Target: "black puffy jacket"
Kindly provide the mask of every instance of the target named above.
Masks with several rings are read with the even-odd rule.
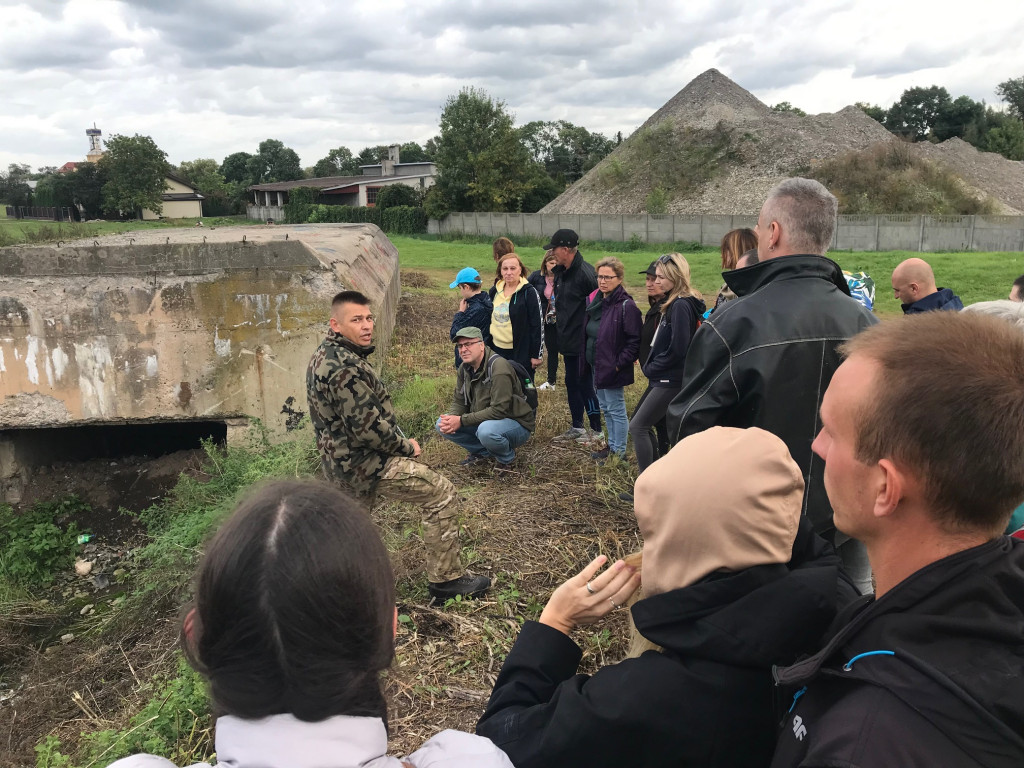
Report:
[[[675,442],[712,426],[760,427],[781,438],[800,467],[806,483],[804,509],[818,532],[831,540],[833,533],[832,513],[823,484],[823,461],[811,452],[811,444],[821,427],[818,412],[824,392],[841,361],[837,348],[843,342],[878,320],[852,297],[840,267],[828,258],[811,255],[792,255],[769,259],[722,275],[739,298],[720,307],[700,326],[687,351],[681,391],[668,406],[667,419],[670,441]]]
[[[664,648],[604,667],[591,677],[576,673],[582,655],[579,647],[562,632],[538,623],[527,621],[505,662],[477,731],[505,751],[517,768],[600,768],[604,766],[739,768],[767,766],[774,748],[779,718],[771,667],[779,658],[795,658],[818,646],[839,604],[845,605],[856,593],[840,576],[837,559],[806,522],[801,525],[791,564],[757,566],[737,573],[714,574],[693,585],[640,600],[631,609],[639,633]]]
[[[846,612],[853,615],[819,654],[775,673],[779,684],[797,692],[783,724],[772,768],[875,768],[882,765],[903,768],[1018,768],[1024,765],[1024,543],[1005,536],[945,558],[917,571],[873,603],[868,597]]]

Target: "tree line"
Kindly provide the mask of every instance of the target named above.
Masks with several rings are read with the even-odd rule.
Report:
[[[403,201],[422,205],[430,217],[439,218],[451,211],[535,212],[584,175],[623,141],[621,131],[613,139],[566,121],[533,121],[518,126],[506,103],[472,86],[448,98],[442,108],[438,134],[421,146],[416,142],[400,143],[401,162],[435,162],[439,171],[434,184],[421,199],[402,194]],[[204,194],[206,215],[226,215],[245,212],[246,188],[255,184],[332,176],[359,176],[361,165],[377,164],[387,157],[387,145],[368,146],[355,153],[347,146],[337,146],[311,166],[302,167],[298,153],[275,138],[260,142],[255,152],[236,151],[219,162],[207,157],[172,165],[150,136],[113,136],[106,141],[106,152],[98,163],[79,163],[74,173],[58,173],[55,167],[39,168],[34,174],[27,164],[11,164],[6,172],[0,171],[0,200],[9,205],[78,206],[86,218],[137,216],[143,207],[160,213],[165,173],[175,173]],[[954,99],[943,86],[909,88],[888,108],[860,102],[856,105],[895,134],[909,141],[943,141],[957,136],[984,151],[996,152],[1012,160],[1024,160],[1024,76],[999,83],[996,92],[1006,104],[1005,112],[962,95]],[[799,108],[783,101],[772,109],[805,114]],[[34,193],[27,182],[38,180]]]
[[[537,211],[594,166],[622,140],[621,134],[614,140],[566,121],[534,121],[517,127],[505,103],[476,88],[466,88],[448,99],[443,107],[439,134],[422,145],[414,141],[400,143],[400,162],[436,162],[438,169],[437,184],[425,197],[397,191],[394,203],[425,206],[432,215],[442,215],[450,210]],[[11,164],[6,172],[0,171],[0,200],[9,205],[66,206],[79,209],[84,218],[136,218],[144,207],[160,214],[165,175],[172,172],[202,193],[206,215],[227,215],[245,212],[246,189],[255,184],[336,176],[361,176],[360,166],[377,164],[388,157],[388,145],[366,146],[357,153],[345,146],[336,147],[311,166],[303,167],[297,152],[275,138],[260,142],[255,152],[236,151],[219,162],[212,158],[200,158],[173,165],[149,136],[112,136],[105,143],[105,153],[97,163],[79,162],[74,172],[61,173],[53,166],[33,170],[26,164]],[[34,193],[28,183],[32,180],[38,181]]]

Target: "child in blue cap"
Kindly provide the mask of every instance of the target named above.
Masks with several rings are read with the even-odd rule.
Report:
[[[450,340],[454,343],[456,332],[461,329],[470,326],[485,329],[489,328],[493,305],[490,296],[482,290],[482,279],[477,269],[471,267],[467,267],[460,270],[449,287],[458,289],[460,296],[459,306],[452,323],[450,333]],[[462,362],[456,350],[455,355],[455,366],[457,369]]]

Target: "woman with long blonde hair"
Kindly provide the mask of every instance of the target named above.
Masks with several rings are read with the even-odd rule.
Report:
[[[648,380],[648,388],[641,403],[629,424],[629,431],[633,439],[640,471],[641,473],[658,458],[658,444],[653,428],[665,415],[669,404],[681,387],[683,369],[690,342],[700,323],[706,307],[700,294],[692,285],[689,264],[681,254],[671,253],[658,258],[655,267],[655,285],[665,296],[661,309],[661,318],[652,341],[650,353],[642,370]]]

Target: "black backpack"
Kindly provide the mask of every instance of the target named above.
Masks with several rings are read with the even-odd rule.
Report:
[[[523,396],[535,414],[538,406],[538,397],[537,390],[533,383],[531,375],[527,369],[520,363],[514,360],[506,359],[511,367],[516,375],[521,391],[514,393]],[[492,372],[494,361],[498,358],[505,359],[497,354],[493,354],[488,361],[488,378],[492,378]]]

